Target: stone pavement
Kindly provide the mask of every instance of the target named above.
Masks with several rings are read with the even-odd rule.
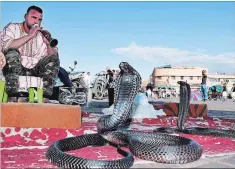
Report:
[[[136,164],[131,168],[235,168],[235,154],[231,154],[231,155],[216,157],[206,157],[202,158],[199,160],[192,163],[182,164],[166,164],[154,163]],[[208,105],[208,109],[209,109],[208,115],[212,117],[227,118],[235,118],[235,104],[232,100],[228,100],[224,102],[220,101],[215,101],[197,102],[194,103],[205,103]],[[161,100],[167,102],[174,101],[178,101],[176,100],[172,100],[166,99],[168,100]]]
[[[145,163],[136,163],[131,167],[134,168],[235,168],[235,154],[230,154],[232,155],[223,155],[215,157],[203,157],[197,161],[191,163],[183,164],[166,164],[151,162],[145,161]],[[208,105],[209,113],[208,111],[208,116],[222,118],[230,118],[234,119],[235,117],[235,103],[231,100],[226,100],[225,102],[219,101],[193,102],[194,103],[204,103]],[[173,102],[178,102],[178,99],[162,99],[158,101]],[[234,129],[235,131],[235,127],[234,125]],[[103,102],[105,102],[104,99]]]
[[[227,100],[223,102],[224,101],[204,101],[206,102],[200,101],[192,101],[189,103],[203,103],[207,104],[209,109],[214,110],[212,109],[219,110],[231,110],[235,111],[235,101],[234,103],[231,99],[227,99]],[[176,99],[159,99],[159,101],[172,102],[179,102],[179,98],[174,98]]]
[[[226,100],[225,102],[219,101],[211,101],[201,102],[203,101],[192,102],[190,103],[201,104],[207,104],[209,112],[208,111],[208,116],[212,117],[225,118],[230,118],[235,119],[235,102],[234,102],[231,100]],[[90,107],[89,110],[84,107],[83,109],[85,112],[91,110],[91,112],[97,113],[101,113],[102,109],[108,107],[108,101],[107,99],[103,100],[97,100],[93,99],[91,106],[95,108],[91,109]],[[173,102],[179,102],[179,100],[177,99],[160,99],[156,101]]]
[[[131,167],[134,168],[235,168],[235,154],[233,155],[217,157],[210,157],[202,158],[199,160],[191,163],[183,164],[168,164],[156,163],[152,162],[141,164],[135,164]]]

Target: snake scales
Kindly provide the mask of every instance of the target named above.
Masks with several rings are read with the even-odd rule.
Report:
[[[127,130],[126,127],[129,125],[128,120],[130,116],[132,103],[141,85],[141,78],[139,74],[132,66],[125,62],[121,62],[119,66],[121,71],[115,84],[114,110],[112,115],[103,116],[98,120],[97,127],[97,133],[93,134],[87,134],[79,136],[62,139],[57,141],[50,145],[46,153],[46,156],[51,163],[59,167],[70,168],[130,168],[134,162],[134,156],[145,160],[149,160],[161,163],[186,163],[198,160],[201,156],[203,151],[200,145],[193,140],[179,136],[175,136],[164,133],[148,132]],[[88,146],[100,146],[108,144],[117,147],[117,152],[121,154],[123,158],[116,160],[96,160],[86,159],[67,154],[64,152],[77,149]],[[181,87],[180,108],[181,114],[178,119],[178,129],[184,129],[183,125],[186,115],[189,103],[188,84],[180,82]],[[130,148],[130,153],[122,150],[124,146]]]
[[[208,136],[222,137],[231,138],[235,138],[235,130],[228,130],[213,128],[207,128],[195,127],[185,128],[185,126],[184,125],[187,118],[190,102],[190,97],[191,91],[190,86],[188,83],[181,81],[179,81],[178,84],[180,84],[180,96],[179,113],[180,111],[177,121],[177,125],[178,129],[166,128],[163,127],[161,128],[156,129],[155,132],[170,133],[177,133],[179,132],[187,134],[203,135]]]

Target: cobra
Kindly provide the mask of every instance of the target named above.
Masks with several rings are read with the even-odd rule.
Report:
[[[46,156],[51,163],[59,167],[80,168],[130,168],[134,163],[134,156],[135,156],[144,160],[149,160],[161,163],[176,164],[193,162],[194,161],[199,160],[203,152],[202,148],[198,143],[193,140],[179,136],[171,135],[165,133],[149,132],[127,130],[128,125],[130,124],[129,120],[132,106],[134,99],[140,88],[141,82],[141,78],[139,74],[132,66],[125,62],[121,62],[119,66],[121,71],[115,83],[114,110],[112,115],[101,116],[97,123],[97,133],[91,134],[86,134],[74,137],[67,138],[59,140],[50,145],[46,153]],[[88,146],[100,146],[108,144],[117,147],[117,152],[121,154],[123,158],[116,160],[93,160],[75,156],[64,153],[67,151],[73,150]],[[184,113],[187,113],[188,102],[187,101],[189,98],[182,100],[182,97],[188,96],[188,90],[182,90],[182,82],[181,85],[181,101],[180,106],[183,106],[180,110],[183,115],[180,115],[178,119],[181,122],[178,122],[179,128],[182,128],[182,123],[184,119]],[[130,152],[123,151],[122,147],[129,147]]]
[[[178,83],[180,86],[180,97],[179,112],[180,112],[178,117],[177,122],[178,129],[166,128],[163,127],[161,128],[156,129],[155,132],[168,133],[179,133],[179,132],[187,134],[200,135],[211,136],[220,137],[224,137],[234,139],[235,137],[235,130],[228,130],[213,128],[208,128],[194,127],[186,128],[184,124],[185,124],[188,114],[188,112],[190,104],[190,99],[191,89],[189,84],[183,81],[179,81]]]

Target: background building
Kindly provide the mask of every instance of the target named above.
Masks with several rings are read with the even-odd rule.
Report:
[[[217,84],[221,84],[225,82],[227,82],[228,91],[229,90],[231,90],[232,84],[235,83],[235,74],[231,75],[221,74],[209,74],[208,69],[208,68],[203,67],[183,66],[176,66],[172,67],[171,65],[165,65],[167,66],[158,67],[154,68],[152,75],[150,79],[153,84],[155,87],[159,86],[166,85],[170,86],[176,89],[177,93],[179,90],[179,85],[176,83],[179,81],[185,81],[190,85],[192,89],[199,89],[201,85],[202,75],[202,70],[206,70],[208,74],[208,86],[216,85]]]
[[[209,81],[209,85],[218,84],[222,85],[226,83],[226,84],[228,91],[230,91],[233,85],[234,83],[235,85],[235,74],[228,74],[220,73],[216,73],[214,74],[209,74],[208,77]]]

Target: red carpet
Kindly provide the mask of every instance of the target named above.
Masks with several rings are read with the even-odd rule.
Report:
[[[30,128],[1,128],[1,164],[2,168],[52,168],[56,167],[49,163],[45,157],[45,152],[48,146],[56,140],[64,138],[83,134],[88,133],[96,132],[96,123],[100,115],[87,113],[83,113],[83,119],[82,128],[77,130],[54,129]],[[218,138],[202,136],[193,136],[191,135],[179,134],[185,137],[191,138],[198,142],[203,147],[204,151],[203,155],[208,156],[213,156],[223,154],[235,153],[235,140],[228,139],[224,138]],[[104,146],[102,147],[89,147],[74,151],[70,152],[75,155],[91,159],[95,159],[104,160],[111,159],[109,160],[120,158],[119,154],[117,153],[115,148],[108,146]],[[131,124],[130,128],[134,130],[138,130],[151,131],[157,127],[176,127],[176,117],[167,117],[163,116],[153,119],[134,119],[132,124]],[[215,128],[232,129],[232,123],[235,123],[235,120],[211,118],[198,118],[196,119],[190,118],[186,125],[187,126],[195,126]],[[137,159],[135,161],[141,161],[143,160]]]

